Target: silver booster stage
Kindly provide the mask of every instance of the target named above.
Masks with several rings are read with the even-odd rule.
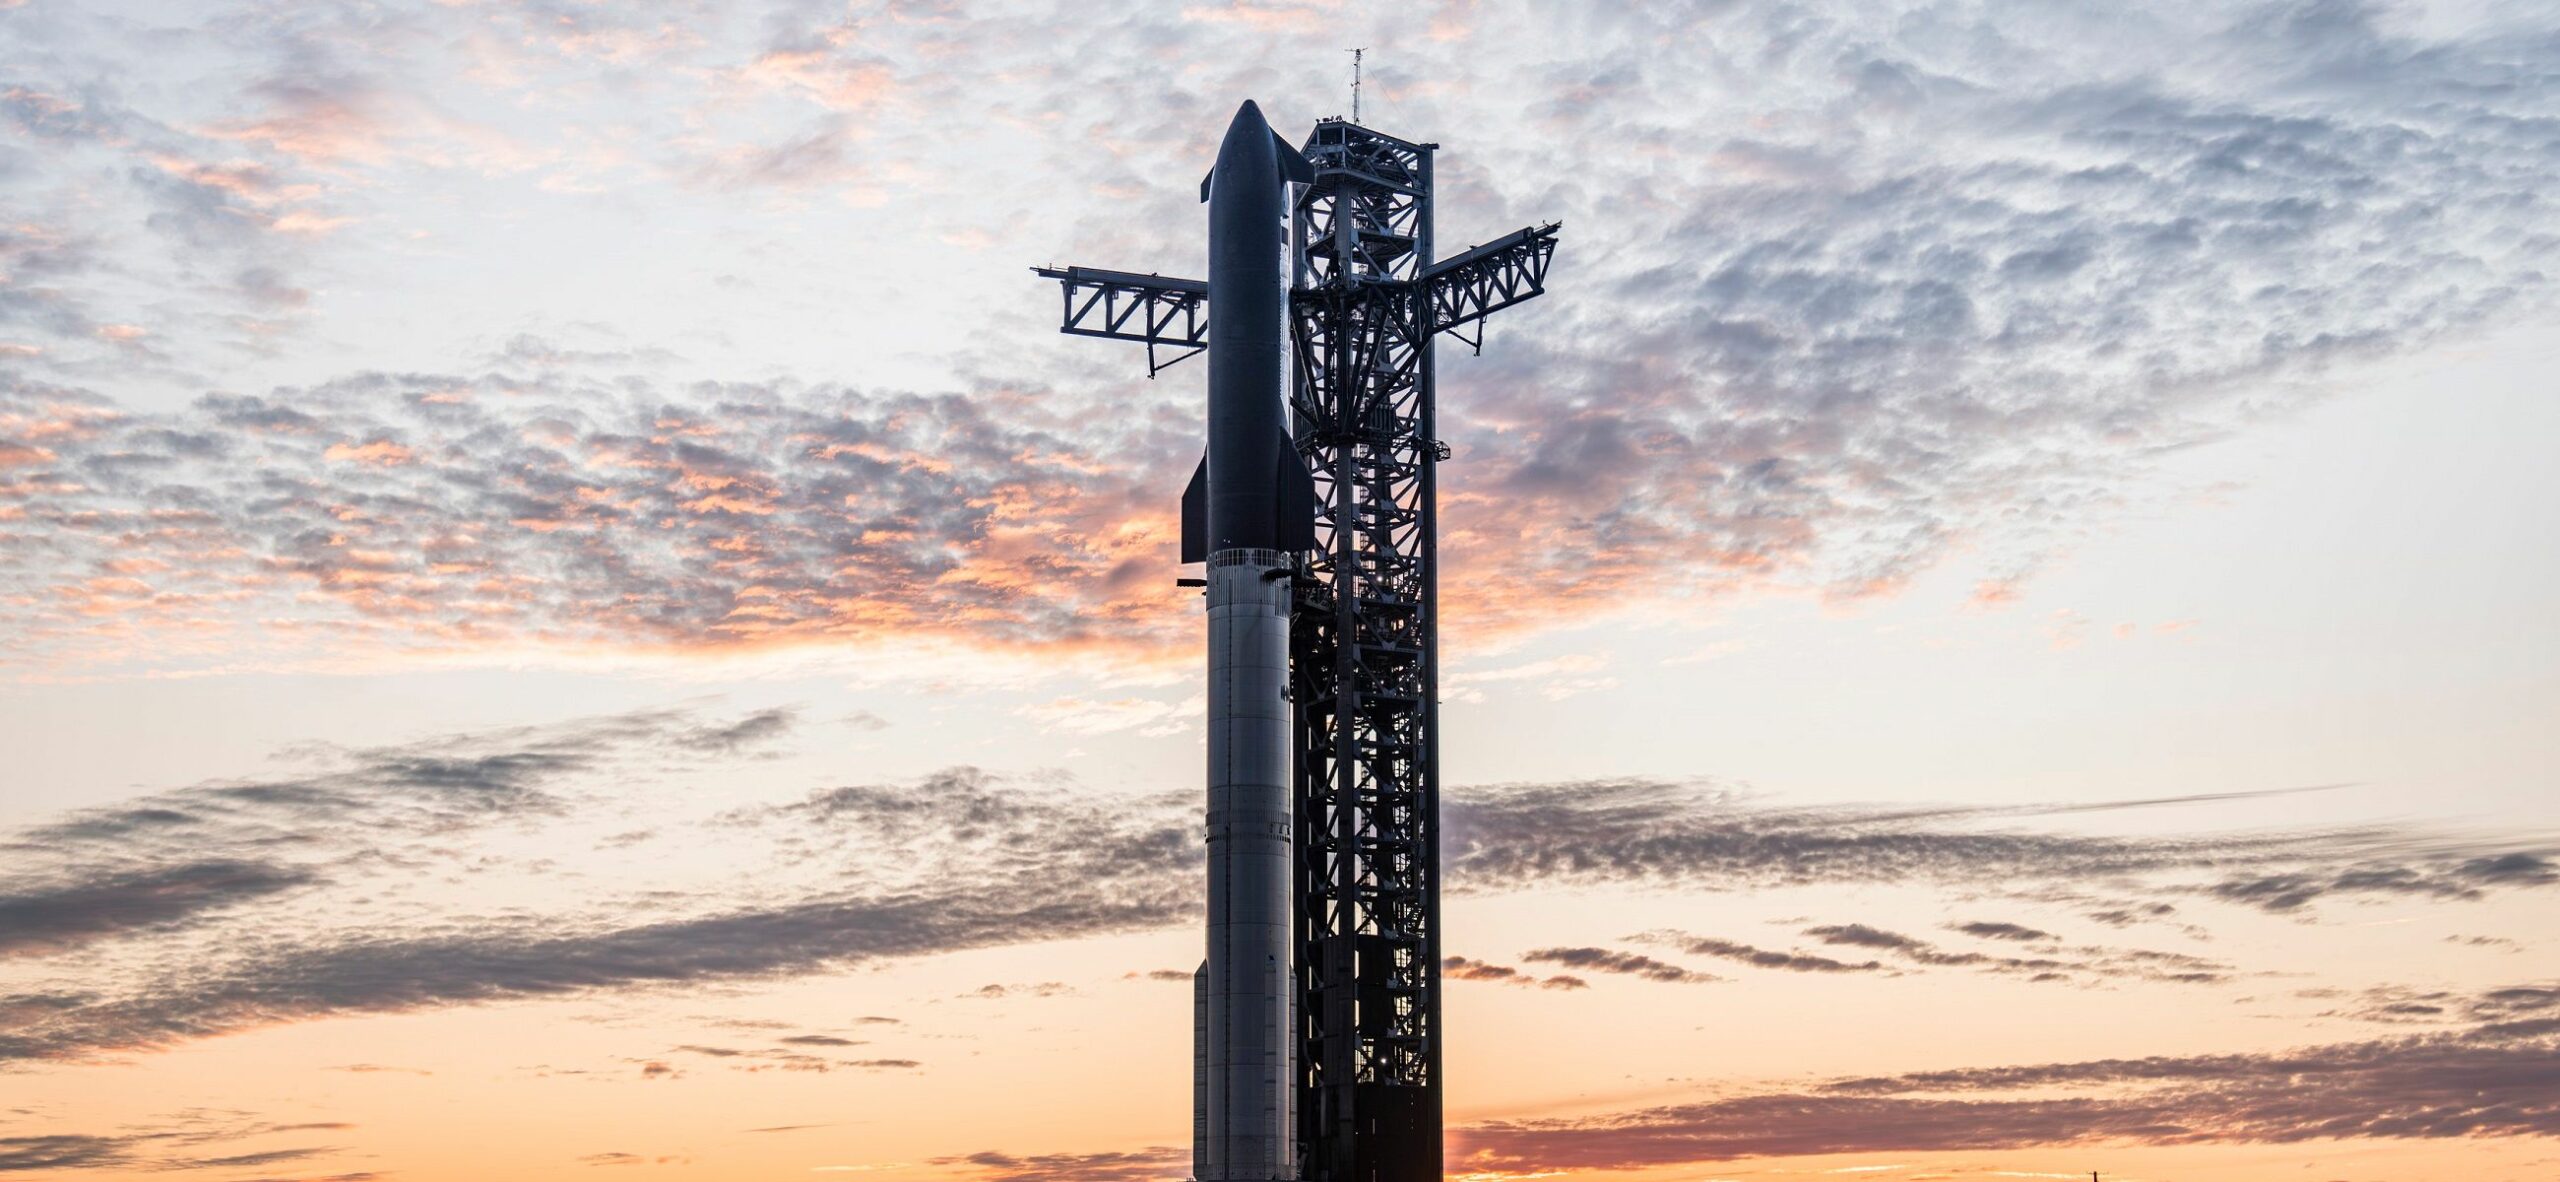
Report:
[[[1183,561],[1207,563],[1207,942],[1205,966],[1195,981],[1195,1177],[1202,1182],[1284,1182],[1297,1176],[1291,1103],[1294,1082],[1291,959],[1292,806],[1290,795],[1291,718],[1287,687],[1294,553],[1312,547],[1313,485],[1289,433],[1287,412],[1290,184],[1314,179],[1304,156],[1277,136],[1249,101],[1235,115],[1202,191],[1209,208],[1209,289],[1215,307],[1208,330],[1207,453],[1183,498]]]

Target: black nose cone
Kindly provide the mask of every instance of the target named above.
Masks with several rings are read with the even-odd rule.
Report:
[[[1222,139],[1221,152],[1222,158],[1229,148],[1242,148],[1259,151],[1262,146],[1275,138],[1263,114],[1254,102],[1247,100],[1237,111]]]

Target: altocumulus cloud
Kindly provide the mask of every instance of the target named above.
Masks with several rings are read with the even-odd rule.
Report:
[[[668,398],[627,398],[599,384],[541,392],[505,380],[431,375],[373,375],[267,399],[217,394],[169,416],[121,413],[76,390],[0,387],[0,418],[43,445],[0,486],[9,558],[0,564],[0,603],[12,661],[100,670],[137,656],[128,647],[176,635],[178,650],[256,660],[261,636],[352,639],[388,648],[512,645],[749,646],[789,639],[954,638],[1064,642],[1147,636],[1164,613],[1136,608],[1131,558],[1166,569],[1167,497],[1135,494],[1076,441],[1040,427],[1033,399],[998,393],[932,396],[781,386],[700,387]],[[283,611],[288,600],[318,600],[325,610]]]
[[[2554,167],[2541,130],[2560,107],[2549,24],[2448,41],[2395,32],[2382,9],[2345,2],[2157,10],[2046,5],[2031,22],[1980,9],[1918,4],[1834,14],[1796,8],[1501,10],[1480,14],[1479,38],[1529,37],[1556,55],[1547,75],[1521,89],[1534,144],[1571,145],[1565,182],[1509,190],[1493,225],[1553,213],[1570,231],[1543,330],[1504,341],[1492,379],[1469,375],[1462,408],[1443,413],[1459,447],[1445,552],[1522,610],[1563,586],[1607,595],[1682,567],[1699,574],[1794,572],[1850,594],[1892,589],[1971,539],[2020,571],[2113,498],[2146,452],[2217,436],[2303,395],[2336,363],[2402,352],[2548,304]],[[1509,146],[1484,167],[1496,176],[1557,175],[1538,146]]]
[[[2033,22],[1927,3],[1835,16],[1795,9],[1517,4],[1378,16],[1399,52],[1379,80],[1412,127],[1473,129],[1451,172],[1442,236],[1562,216],[1570,230],[1554,293],[1451,391],[1445,544],[1456,629],[1541,627],[1558,602],[1621,600],[1628,586],[1724,587],[1784,578],[1851,595],[1886,592],[1961,551],[1999,585],[2125,500],[2147,456],[2224,434],[2310,396],[2335,368],[2525,321],[2550,305],[2555,42],[2547,24],[2449,36],[2353,2],[2157,8],[2047,6]],[[1092,193],[1086,210],[884,203],[876,216],[925,238],[995,225],[1069,225],[1087,261],[1151,269],[1132,228],[1181,218],[1182,186],[1130,183],[1280,54],[1332,58],[1331,24],[1254,28],[1162,12],[1091,24],[1032,3],[974,5],[964,45],[947,25],[787,11],[687,40],[597,15],[572,34],[524,28],[519,73],[450,60],[440,12],[397,23],[248,22],[240,110],[185,120],[131,110],[76,59],[44,54],[0,107],[39,149],[119,180],[122,204],[57,201],[0,240],[14,277],[0,311],[37,353],[0,408],[0,628],[12,663],[50,670],[512,646],[727,647],[924,634],[967,642],[1147,645],[1159,624],[1172,504],[1197,408],[1058,366],[1029,382],[953,340],[948,388],[878,391],[859,373],[725,383],[669,382],[666,354],[514,342],[486,364],[215,395],[179,412],[144,413],[99,388],[160,338],[283,334],[320,299],[295,280],[314,230],[368,199],[348,184],[509,172],[544,153],[429,119],[394,97],[430,79],[582,78],[648,61],[654,98],[620,114],[635,142],[662,144],[677,176],[760,186],[827,176],[843,121],[889,110],[1042,112],[1040,200]],[[186,323],[155,335],[113,277],[165,271],[170,248],[226,284],[183,283]],[[865,146],[869,171],[950,171],[953,141],[893,122]],[[676,116],[733,100],[795,120],[705,129]],[[302,596],[290,626],[253,654],[242,625]],[[1167,55],[1224,64],[1167,92],[1158,65]],[[0,175],[50,194],[43,169]]]

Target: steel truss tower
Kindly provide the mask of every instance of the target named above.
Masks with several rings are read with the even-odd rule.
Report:
[[[1319,122],[1303,148],[1316,173],[1294,204],[1293,435],[1317,486],[1317,547],[1301,557],[1295,584],[1290,681],[1295,714],[1294,819],[1299,1171],[1305,1182],[1434,1182],[1442,1176],[1436,467],[1451,455],[1436,433],[1434,341],[1444,332],[1476,347],[1487,315],[1541,293],[1559,227],[1533,226],[1441,261],[1435,256],[1431,173],[1437,144],[1408,142],[1337,118]],[[1150,375],[1204,348],[1212,292],[1200,281],[1074,267],[1035,269],[1062,284],[1062,332],[1146,343]]]

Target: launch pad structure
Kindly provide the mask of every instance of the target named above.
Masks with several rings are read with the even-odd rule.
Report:
[[[1437,1182],[1443,1175],[1439,791],[1437,466],[1452,457],[1437,433],[1435,343],[1443,333],[1479,349],[1489,315],[1542,293],[1559,225],[1532,226],[1443,259],[1435,251],[1432,143],[1411,142],[1338,118],[1320,120],[1301,148],[1314,179],[1295,188],[1288,215],[1289,433],[1314,485],[1314,547],[1292,557],[1288,666],[1292,745],[1291,1007],[1296,1178],[1309,1182]],[[1076,267],[1034,269],[1062,287],[1062,333],[1144,343],[1150,376],[1208,347],[1213,292],[1208,282]]]

